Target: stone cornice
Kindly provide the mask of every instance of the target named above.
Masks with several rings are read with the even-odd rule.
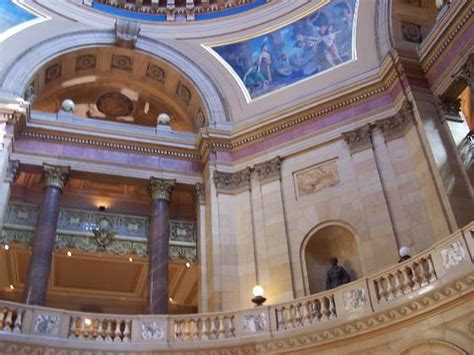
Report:
[[[262,163],[257,164],[254,166],[254,170],[259,178],[261,183],[266,183],[277,180],[281,179],[281,163],[282,159],[279,157],[275,158]]]
[[[171,197],[171,193],[175,185],[176,180],[172,179],[163,179],[151,177],[148,182],[148,187],[152,200],[165,200],[169,202]]]
[[[215,171],[214,174],[213,179],[218,193],[228,193],[233,194],[245,191],[250,189],[251,168],[247,167],[247,168],[241,170],[234,173],[223,172]]]
[[[442,38],[437,38],[435,43],[430,46],[423,46],[422,53],[422,66],[425,73],[428,73],[442,56],[448,52],[447,49],[460,31],[463,29],[466,24],[470,24],[470,20],[474,12],[474,6],[470,5],[468,0],[461,7],[466,6],[464,10],[459,11],[457,18],[446,25],[444,30],[438,29],[437,33],[443,33]]]
[[[395,115],[391,117],[377,121],[376,120],[376,125],[382,132],[386,142],[398,138],[403,137],[410,128],[414,124],[415,120],[413,112],[413,104],[410,102],[405,102],[399,112]]]
[[[69,175],[70,171],[70,167],[66,166],[57,166],[44,163],[43,166],[43,176],[44,186],[48,186],[55,187],[62,190],[67,182]]]
[[[370,148],[371,148],[372,144],[371,137],[371,128],[368,124],[348,132],[342,134],[343,138],[349,147],[351,154],[354,154]]]

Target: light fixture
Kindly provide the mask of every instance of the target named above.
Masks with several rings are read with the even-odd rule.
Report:
[[[264,289],[260,285],[256,285],[253,289],[252,292],[254,296],[251,301],[258,306],[262,305],[266,300],[267,299],[263,296],[264,294]]]
[[[100,211],[105,211],[106,210],[106,206],[104,205],[99,205],[98,208]]]
[[[72,252],[71,251],[67,251],[66,255],[69,257],[73,256],[72,255]]]
[[[15,288],[13,284],[10,284],[9,286],[11,290],[14,290]]]
[[[10,248],[11,247],[7,244],[4,245],[4,250],[8,251]]]
[[[89,326],[93,323],[92,322],[90,318],[86,318],[84,320],[84,324],[87,326]]]
[[[169,302],[172,303],[174,301],[172,297],[169,297]]]
[[[188,260],[185,264],[186,268],[190,268],[191,266],[191,264]]]
[[[128,258],[129,262],[133,262],[133,258],[131,257]]]

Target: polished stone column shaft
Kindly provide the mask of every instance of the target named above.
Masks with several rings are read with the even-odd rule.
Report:
[[[149,302],[151,314],[168,314],[168,303],[169,299],[168,280],[169,250],[169,233],[170,235],[169,223],[170,219],[169,208],[170,195],[175,183],[174,180],[157,179],[152,177],[149,181],[149,189],[153,200],[153,204],[150,225],[148,247],[149,271],[148,275],[149,283]]]
[[[32,244],[32,252],[29,263],[27,277],[24,290],[23,299],[26,304],[37,305],[44,305],[45,302],[53,252],[55,244],[57,223],[59,215],[59,200],[62,189],[67,179],[69,168],[44,164],[43,172],[44,184],[44,194],[37,221],[36,228]]]

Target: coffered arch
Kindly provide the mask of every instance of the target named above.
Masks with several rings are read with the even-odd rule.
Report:
[[[51,88],[54,82],[58,83],[73,79],[76,69],[78,57],[74,54],[93,55],[94,51],[104,51],[104,56],[108,55],[110,67],[106,69],[104,63],[101,74],[105,74],[109,70],[111,75],[127,80],[134,79],[136,86],[143,88],[147,82],[161,85],[166,90],[153,90],[154,95],[161,92],[161,100],[169,102],[171,93],[176,97],[174,101],[178,102],[181,100],[184,105],[178,103],[174,104],[174,110],[182,115],[186,115],[193,120],[203,120],[213,127],[227,126],[229,120],[224,109],[222,96],[210,77],[190,59],[163,43],[145,37],[139,36],[133,51],[115,47],[115,34],[109,30],[87,30],[74,32],[54,37],[39,43],[20,55],[12,61],[0,75],[0,90],[8,92],[15,97],[23,97],[31,83],[38,79],[37,84],[40,97],[42,91]],[[59,58],[67,58],[72,56],[75,61],[69,61],[64,65],[74,69],[65,70],[65,78],[61,78],[63,71],[63,66],[59,62]],[[127,66],[125,57],[132,60],[136,57],[142,63],[134,68],[132,62],[128,71],[123,69]],[[91,74],[91,69],[86,64],[83,77]],[[169,77],[175,78],[166,84],[166,76],[167,72]],[[164,81],[160,84],[161,77],[160,68],[164,73]],[[100,57],[95,57],[96,64],[100,64]]]

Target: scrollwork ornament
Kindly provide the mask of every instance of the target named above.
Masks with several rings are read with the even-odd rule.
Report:
[[[365,125],[363,126],[351,131],[342,133],[343,138],[349,147],[351,154],[354,154],[370,148],[372,144],[371,141],[371,129],[369,125]]]
[[[215,171],[213,178],[217,191],[223,193],[236,193],[244,191],[250,189],[250,181],[251,171],[249,167],[244,169],[233,173]]]

